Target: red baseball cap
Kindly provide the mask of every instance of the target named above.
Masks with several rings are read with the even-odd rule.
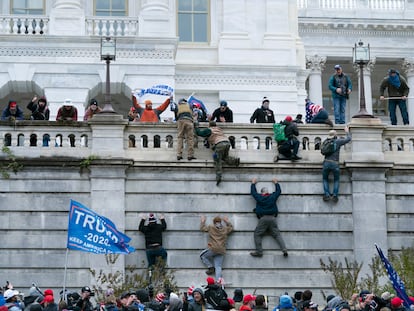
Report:
[[[17,104],[16,102],[10,102],[9,107],[13,109],[14,108],[16,108]]]
[[[255,301],[256,297],[250,294],[248,294],[244,296],[243,300],[243,304],[246,304],[251,301]]]
[[[51,295],[46,295],[42,301],[39,303],[44,304],[45,302],[49,303],[54,302],[54,297]]]

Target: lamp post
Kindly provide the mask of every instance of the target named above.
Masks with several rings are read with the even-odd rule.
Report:
[[[116,52],[116,39],[109,37],[101,37],[101,60],[106,60],[106,89],[104,106],[102,112],[105,113],[115,113],[111,103],[110,86],[110,61],[115,60]]]
[[[359,108],[359,112],[352,118],[374,118],[374,116],[368,113],[366,109],[364,79],[363,73],[364,65],[369,63],[370,59],[370,48],[368,43],[368,46],[364,46],[364,43],[360,40],[353,49],[353,63],[359,65],[360,75],[360,80],[359,87],[360,91]]]

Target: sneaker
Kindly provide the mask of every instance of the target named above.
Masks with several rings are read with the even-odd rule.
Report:
[[[302,158],[296,155],[292,155],[291,159],[294,160],[298,160],[302,159]]]
[[[257,251],[252,251],[254,252],[250,252],[250,255],[254,257],[261,257],[264,255],[262,253]]]
[[[283,255],[284,257],[288,257],[288,252],[287,251],[283,251]]]
[[[214,267],[210,267],[206,272],[207,275],[213,275],[215,272],[215,268]]]
[[[177,156],[177,160],[182,160],[184,158],[181,156]]]
[[[323,197],[323,201],[327,202],[328,201],[330,200],[330,196],[328,195],[324,195]]]
[[[337,195],[333,195],[332,197],[332,201],[335,203],[339,202],[338,201],[338,196]]]
[[[190,161],[194,159],[196,159],[196,157],[192,156],[191,156],[187,158],[189,159],[187,160],[191,160]]]

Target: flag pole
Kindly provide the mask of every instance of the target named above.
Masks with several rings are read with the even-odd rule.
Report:
[[[69,250],[67,247],[66,250],[65,263],[64,272],[63,289],[63,298],[66,303],[67,301],[66,284],[67,268],[68,260],[68,256]]]

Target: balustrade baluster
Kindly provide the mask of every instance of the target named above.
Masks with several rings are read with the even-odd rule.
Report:
[[[114,22],[116,21],[112,20],[109,20],[109,36],[114,36],[115,31],[114,28]]]

